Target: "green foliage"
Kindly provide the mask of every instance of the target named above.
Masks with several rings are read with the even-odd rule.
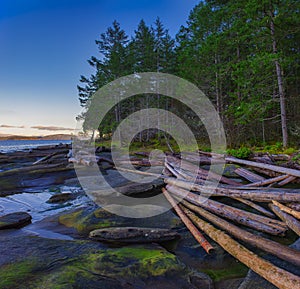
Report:
[[[251,149],[247,147],[241,147],[237,149],[229,149],[227,150],[227,154],[228,154],[235,157],[243,159],[245,159],[249,158],[249,156],[253,153]]]

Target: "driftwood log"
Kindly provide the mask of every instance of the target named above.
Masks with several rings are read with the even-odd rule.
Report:
[[[300,223],[297,219],[290,215],[280,210],[281,209],[273,204],[269,204],[270,207],[276,215],[286,223],[288,227],[292,230],[299,236],[300,236]]]
[[[253,188],[249,187],[246,189],[242,187],[238,188],[230,187],[231,188],[221,187],[216,187],[205,185],[204,186],[183,180],[178,179],[174,178],[166,178],[165,181],[167,183],[173,185],[189,190],[196,191],[204,194],[210,194],[213,196],[223,196],[248,199],[253,201],[264,202],[270,202],[273,200],[286,203],[287,202],[300,202],[300,195],[299,191],[295,190],[273,189]]]
[[[223,204],[200,196],[174,186],[167,185],[167,190],[173,194],[192,203],[210,211],[211,212],[246,226],[267,233],[274,235],[284,235],[287,230],[286,225],[282,222],[255,214]]]
[[[271,240],[262,237],[254,234],[242,229],[235,225],[203,209],[188,202],[183,200],[181,203],[187,208],[198,214],[206,219],[213,224],[237,238],[257,248],[261,249],[278,257],[294,264],[300,267],[300,252],[294,249]]]
[[[169,194],[166,189],[163,188],[162,190],[164,195],[166,198],[170,203],[178,215],[194,237],[207,253],[214,249],[213,248],[210,244],[205,238],[194,225],[187,217],[180,208],[177,204]]]
[[[289,272],[276,266],[270,262],[260,257],[233,239],[227,234],[211,225],[198,217],[188,209],[181,207],[187,216],[192,220],[195,225],[212,239],[216,242],[226,251],[241,262],[243,263],[252,270],[279,288],[283,289],[300,288],[300,277]]]

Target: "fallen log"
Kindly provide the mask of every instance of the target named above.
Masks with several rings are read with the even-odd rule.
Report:
[[[173,178],[166,178],[165,181],[166,183],[180,187],[188,190],[195,191],[199,192],[205,195],[222,196],[242,198],[248,199],[253,201],[264,202],[270,202],[274,200],[286,203],[287,202],[300,202],[300,192],[295,190],[291,192],[283,189],[279,190],[273,189],[274,190],[268,189],[263,190],[261,189],[251,189],[251,188],[243,190],[243,187],[237,188],[215,187],[207,185],[203,185],[197,184],[187,181]]]
[[[203,217],[218,227],[224,230],[233,236],[257,248],[261,249],[278,257],[284,260],[292,263],[300,267],[300,252],[294,249],[276,242],[254,234],[242,229],[235,225],[203,209],[188,202],[183,200],[181,203],[187,208]]]
[[[287,179],[290,176],[286,175],[281,175],[273,178],[268,179],[264,179],[264,180],[258,182],[252,183],[245,185],[245,187],[250,187],[248,186],[255,187],[253,186],[257,187],[256,186],[258,187],[271,184],[280,181]]]
[[[290,215],[282,211],[279,207],[274,205],[275,204],[270,204],[269,206],[278,217],[286,223],[288,227],[292,230],[299,236],[300,236],[300,223],[297,219]]]
[[[208,171],[184,160],[180,160],[174,157],[167,157],[167,163],[178,168],[181,168],[190,172],[195,176],[202,176],[202,178],[210,180],[216,180],[226,184],[233,185],[240,185],[240,183],[220,175],[212,171],[213,170]]]
[[[200,196],[179,188],[173,186],[167,185],[166,189],[173,194],[192,203],[201,207],[211,212],[251,228],[267,233],[274,235],[284,235],[287,230],[286,226],[283,222],[272,219],[249,212],[220,203]]]
[[[213,247],[210,244],[205,238],[199,231],[191,221],[187,217],[182,211],[181,209],[173,199],[167,191],[167,190],[163,188],[162,190],[164,195],[166,198],[170,203],[178,215],[194,237],[208,254],[209,254],[212,249],[213,251]]]
[[[70,150],[64,150],[62,151],[58,151],[48,155],[34,162],[32,165],[36,165],[44,162],[48,160],[57,155],[67,155],[69,151]]]
[[[279,185],[277,186],[283,186],[291,182],[292,182],[297,179],[295,176],[289,176],[283,180],[277,184]]]
[[[234,170],[235,173],[240,176],[251,182],[251,183],[255,183],[260,182],[265,180],[265,178],[250,171],[244,168],[238,168]]]
[[[279,173],[285,174],[297,177],[298,179],[300,176],[300,170],[297,170],[283,167],[279,166],[261,163],[257,163],[252,161],[244,160],[233,157],[226,157],[225,159],[227,163],[228,162],[246,165],[247,166],[259,168],[273,171]]]
[[[211,225],[198,217],[189,210],[185,208],[181,208],[185,213],[193,222],[197,227],[207,234],[210,238],[216,242],[226,251],[242,263],[274,285],[281,289],[300,288],[300,277],[289,272],[276,266],[270,262],[265,260],[254,253],[233,239],[227,234]]]
[[[299,212],[288,207],[283,205],[278,202],[273,200],[274,201],[272,201],[274,205],[280,208],[280,210],[289,214],[298,219],[300,219],[300,212]]]
[[[240,198],[232,198],[234,199],[249,206],[250,207],[254,208],[254,209],[263,214],[269,217],[273,218],[276,216],[273,213],[258,205],[248,200]]]
[[[300,212],[300,203],[286,203],[285,205],[290,208],[296,211]]]

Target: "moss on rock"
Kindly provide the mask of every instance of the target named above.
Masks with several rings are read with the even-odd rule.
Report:
[[[1,267],[0,274],[0,288],[20,288],[18,287],[21,281],[22,284],[22,281],[28,279],[32,276],[35,266],[35,261],[33,260],[27,260],[25,261],[19,262],[5,265]]]
[[[149,248],[140,246],[134,246],[132,247],[127,247],[116,249],[111,249],[104,251],[100,254],[89,256],[93,259],[94,267],[100,273],[109,276],[117,276],[129,278],[139,277],[144,278],[157,276],[161,276],[167,273],[183,271],[184,267],[177,259],[176,256],[159,247],[153,249],[153,247]]]
[[[80,234],[87,234],[91,231],[97,229],[109,227],[113,226],[115,223],[114,221],[107,218],[103,218],[100,214],[100,213],[95,214],[98,210],[87,214],[85,210],[84,209],[80,209],[60,216],[58,220],[62,224],[67,227],[76,229]]]

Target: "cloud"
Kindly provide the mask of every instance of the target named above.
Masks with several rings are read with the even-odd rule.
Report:
[[[31,128],[39,130],[55,131],[74,131],[74,128],[57,127],[55,126],[32,126]]]
[[[3,124],[1,126],[0,124],[0,128],[25,128],[25,126],[16,126]]]

